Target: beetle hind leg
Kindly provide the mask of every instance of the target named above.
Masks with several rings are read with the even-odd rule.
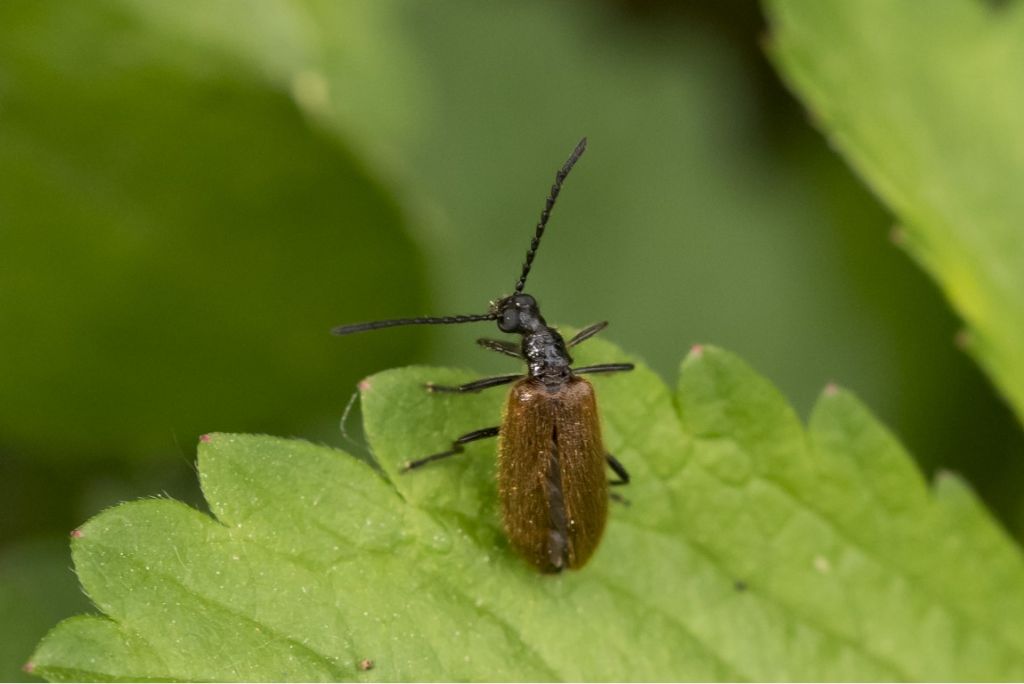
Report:
[[[628,472],[622,464],[611,454],[607,453],[605,456],[607,464],[615,473],[619,479],[609,481],[609,485],[614,486],[620,486],[630,484],[630,477]],[[617,492],[612,491],[609,494],[610,499],[625,506],[629,506],[631,501]]]
[[[604,455],[609,466],[620,479],[608,481],[611,486],[618,486],[630,484],[631,479],[629,473],[625,468],[611,453]]]
[[[452,442],[452,446],[449,450],[418,459],[406,462],[399,471],[404,473],[423,466],[429,463],[463,452],[465,444],[482,439],[497,436],[500,430],[500,426],[494,426],[473,431],[465,434],[457,438]]]

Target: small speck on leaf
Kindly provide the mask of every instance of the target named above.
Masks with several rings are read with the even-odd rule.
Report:
[[[899,246],[902,246],[906,244],[907,239],[905,230],[900,225],[895,225],[890,229],[889,238],[892,244]]]
[[[954,336],[954,343],[957,348],[963,350],[969,349],[972,344],[972,336],[969,330],[965,329],[959,329]]]

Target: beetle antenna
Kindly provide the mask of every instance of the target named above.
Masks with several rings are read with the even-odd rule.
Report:
[[[424,317],[386,320],[337,326],[331,330],[332,334],[340,336],[384,328],[409,325],[434,324],[453,324],[491,320],[498,318],[496,312],[480,315],[466,315],[439,317]]]
[[[565,179],[586,148],[587,140],[585,136],[580,141],[569,158],[557,173],[536,228],[535,235],[527,252],[521,275],[515,288],[515,293],[522,293],[524,286],[541,239],[545,230],[549,217]]]

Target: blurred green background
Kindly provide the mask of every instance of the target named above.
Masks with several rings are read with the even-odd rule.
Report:
[[[476,348],[474,338],[495,332],[483,325],[397,330],[339,340],[326,332],[335,324],[375,318],[475,313],[511,289],[553,174],[583,134],[591,145],[563,192],[529,283],[549,321],[575,325],[610,319],[609,338],[642,356],[669,381],[690,345],[709,341],[736,351],[779,385],[803,413],[826,382],[837,381],[857,392],[908,445],[926,471],[950,469],[964,473],[1015,536],[1024,531],[1024,447],[1019,426],[974,365],[953,344],[959,323],[930,281],[891,243],[892,220],[815,132],[761,53],[764,20],[755,1],[594,0],[590,2],[217,1],[108,0],[89,3],[0,2],[0,582],[0,679],[31,678],[18,669],[48,626],[89,606],[73,578],[65,536],[91,515],[122,500],[169,494],[201,507],[192,465],[197,435],[212,430],[298,435],[343,447],[338,421],[358,379],[386,367],[415,363],[459,365],[485,373],[512,369],[511,361]]]

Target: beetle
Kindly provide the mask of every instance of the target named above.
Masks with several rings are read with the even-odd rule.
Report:
[[[539,570],[549,574],[582,567],[596,550],[606,525],[610,485],[626,485],[631,480],[627,471],[615,457],[604,449],[593,386],[581,375],[633,370],[632,363],[610,363],[575,368],[569,350],[605,329],[607,321],[587,326],[567,341],[542,318],[536,299],[523,291],[551,213],[566,178],[586,148],[587,140],[583,138],[557,173],[543,209],[513,293],[491,303],[487,314],[395,319],[339,326],[331,332],[339,336],[395,326],[496,321],[499,331],[521,336],[520,344],[488,338],[476,340],[484,348],[526,361],[528,372],[485,378],[457,386],[426,385],[426,390],[436,393],[469,393],[512,383],[499,426],[482,428],[457,437],[448,450],[404,463],[403,473],[463,452],[465,444],[498,436],[498,485],[504,530],[512,546]],[[604,472],[606,463],[618,478],[609,482]]]

